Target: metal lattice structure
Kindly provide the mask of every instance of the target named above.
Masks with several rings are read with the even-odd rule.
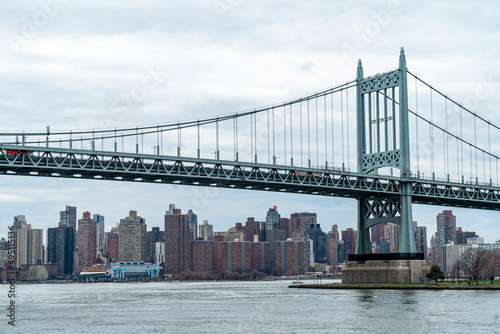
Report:
[[[358,148],[358,169],[364,173],[377,172],[380,167],[392,167],[400,170],[400,193],[397,199],[380,194],[376,194],[358,199],[358,238],[356,248],[356,254],[363,254],[370,253],[371,246],[368,229],[372,226],[384,222],[392,222],[400,225],[400,253],[416,253],[416,248],[413,235],[412,214],[412,184],[410,178],[410,153],[407,82],[406,63],[404,51],[401,50],[399,66],[398,70],[364,79],[361,60],[358,64],[357,79],[357,126]],[[396,99],[398,93],[399,97],[398,109],[396,107]],[[373,132],[375,132],[375,144],[373,140]]]

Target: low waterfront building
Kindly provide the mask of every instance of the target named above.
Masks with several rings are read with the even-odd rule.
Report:
[[[116,262],[109,265],[105,271],[107,275],[115,279],[131,278],[135,279],[143,277],[159,277],[159,273],[162,268],[151,263],[147,263],[138,261],[133,262],[131,261],[125,261],[123,262]]]

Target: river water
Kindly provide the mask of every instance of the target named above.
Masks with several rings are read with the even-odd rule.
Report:
[[[16,327],[8,326],[6,306],[1,317],[0,330],[4,333],[181,333],[500,333],[500,291],[460,291],[344,290],[289,289],[290,281],[278,281],[260,282],[175,282],[135,283],[51,284],[17,284],[16,289]],[[2,305],[8,306],[7,285],[1,285],[0,290]]]

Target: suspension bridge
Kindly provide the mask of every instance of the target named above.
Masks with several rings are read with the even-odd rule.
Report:
[[[150,125],[109,129],[51,131],[49,127],[41,131],[0,132],[0,174],[175,184],[294,193],[353,198],[358,200],[358,227],[357,254],[371,253],[368,229],[375,224],[390,222],[401,225],[400,253],[416,253],[412,225],[412,203],[493,210],[500,210],[500,190],[498,174],[499,147],[494,140],[500,136],[500,127],[441,92],[407,69],[405,55],[401,48],[398,68],[384,73],[364,78],[361,59],[358,64],[356,79],[296,99],[257,109],[211,117]]]

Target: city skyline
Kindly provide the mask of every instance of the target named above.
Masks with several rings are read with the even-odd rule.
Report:
[[[276,209],[281,218],[287,218],[296,213],[310,213],[317,214],[316,212],[303,210],[288,212],[282,211],[279,206],[272,205],[267,208],[259,211],[264,213],[257,215],[252,215],[233,220],[226,225],[208,220],[202,212],[193,211],[194,214],[198,216],[198,227],[203,224],[203,221],[208,221],[209,224],[213,225],[214,231],[225,231],[239,223],[245,224],[247,218],[253,218],[257,221],[266,221],[266,213],[270,210]],[[466,231],[475,231],[487,243],[494,243],[500,240],[500,235],[486,234],[480,234],[473,224],[464,224],[461,219],[455,208],[444,209],[445,207],[440,211],[435,213],[433,220],[427,225],[422,222],[415,219],[419,226],[425,226],[427,229],[427,246],[430,247],[430,242],[432,237],[436,231],[436,218],[446,212],[451,211],[457,219],[456,226]],[[157,224],[150,222],[156,218],[151,216],[147,213],[143,214],[138,210],[131,208],[124,215],[120,217],[116,223],[112,223],[106,214],[84,209],[80,211],[76,205],[67,204],[67,206],[76,207],[77,213],[77,220],[82,219],[83,215],[90,212],[93,216],[98,215],[105,218],[107,223],[104,225],[104,229],[107,233],[113,228],[118,228],[120,221],[127,217],[132,211],[144,217],[147,222],[147,231],[152,231],[152,227],[159,227],[160,231],[164,226],[164,221]],[[328,233],[333,225],[338,225],[338,230],[357,229],[356,224],[348,225],[342,225],[335,222],[330,224],[323,222],[318,218],[317,223],[320,225],[323,232]],[[52,226],[44,227],[43,228],[32,223],[29,216],[23,213],[13,216],[10,225],[12,225],[16,216],[20,215],[24,215],[27,223],[31,225],[33,229],[44,229],[44,245],[46,245],[46,236],[48,228],[54,228],[59,226],[59,222]],[[166,213],[170,212],[172,204],[184,213],[188,213],[189,208],[180,206],[176,203],[170,203],[162,213],[160,218],[163,220]],[[0,237],[6,238],[7,232],[4,236],[1,232]]]

